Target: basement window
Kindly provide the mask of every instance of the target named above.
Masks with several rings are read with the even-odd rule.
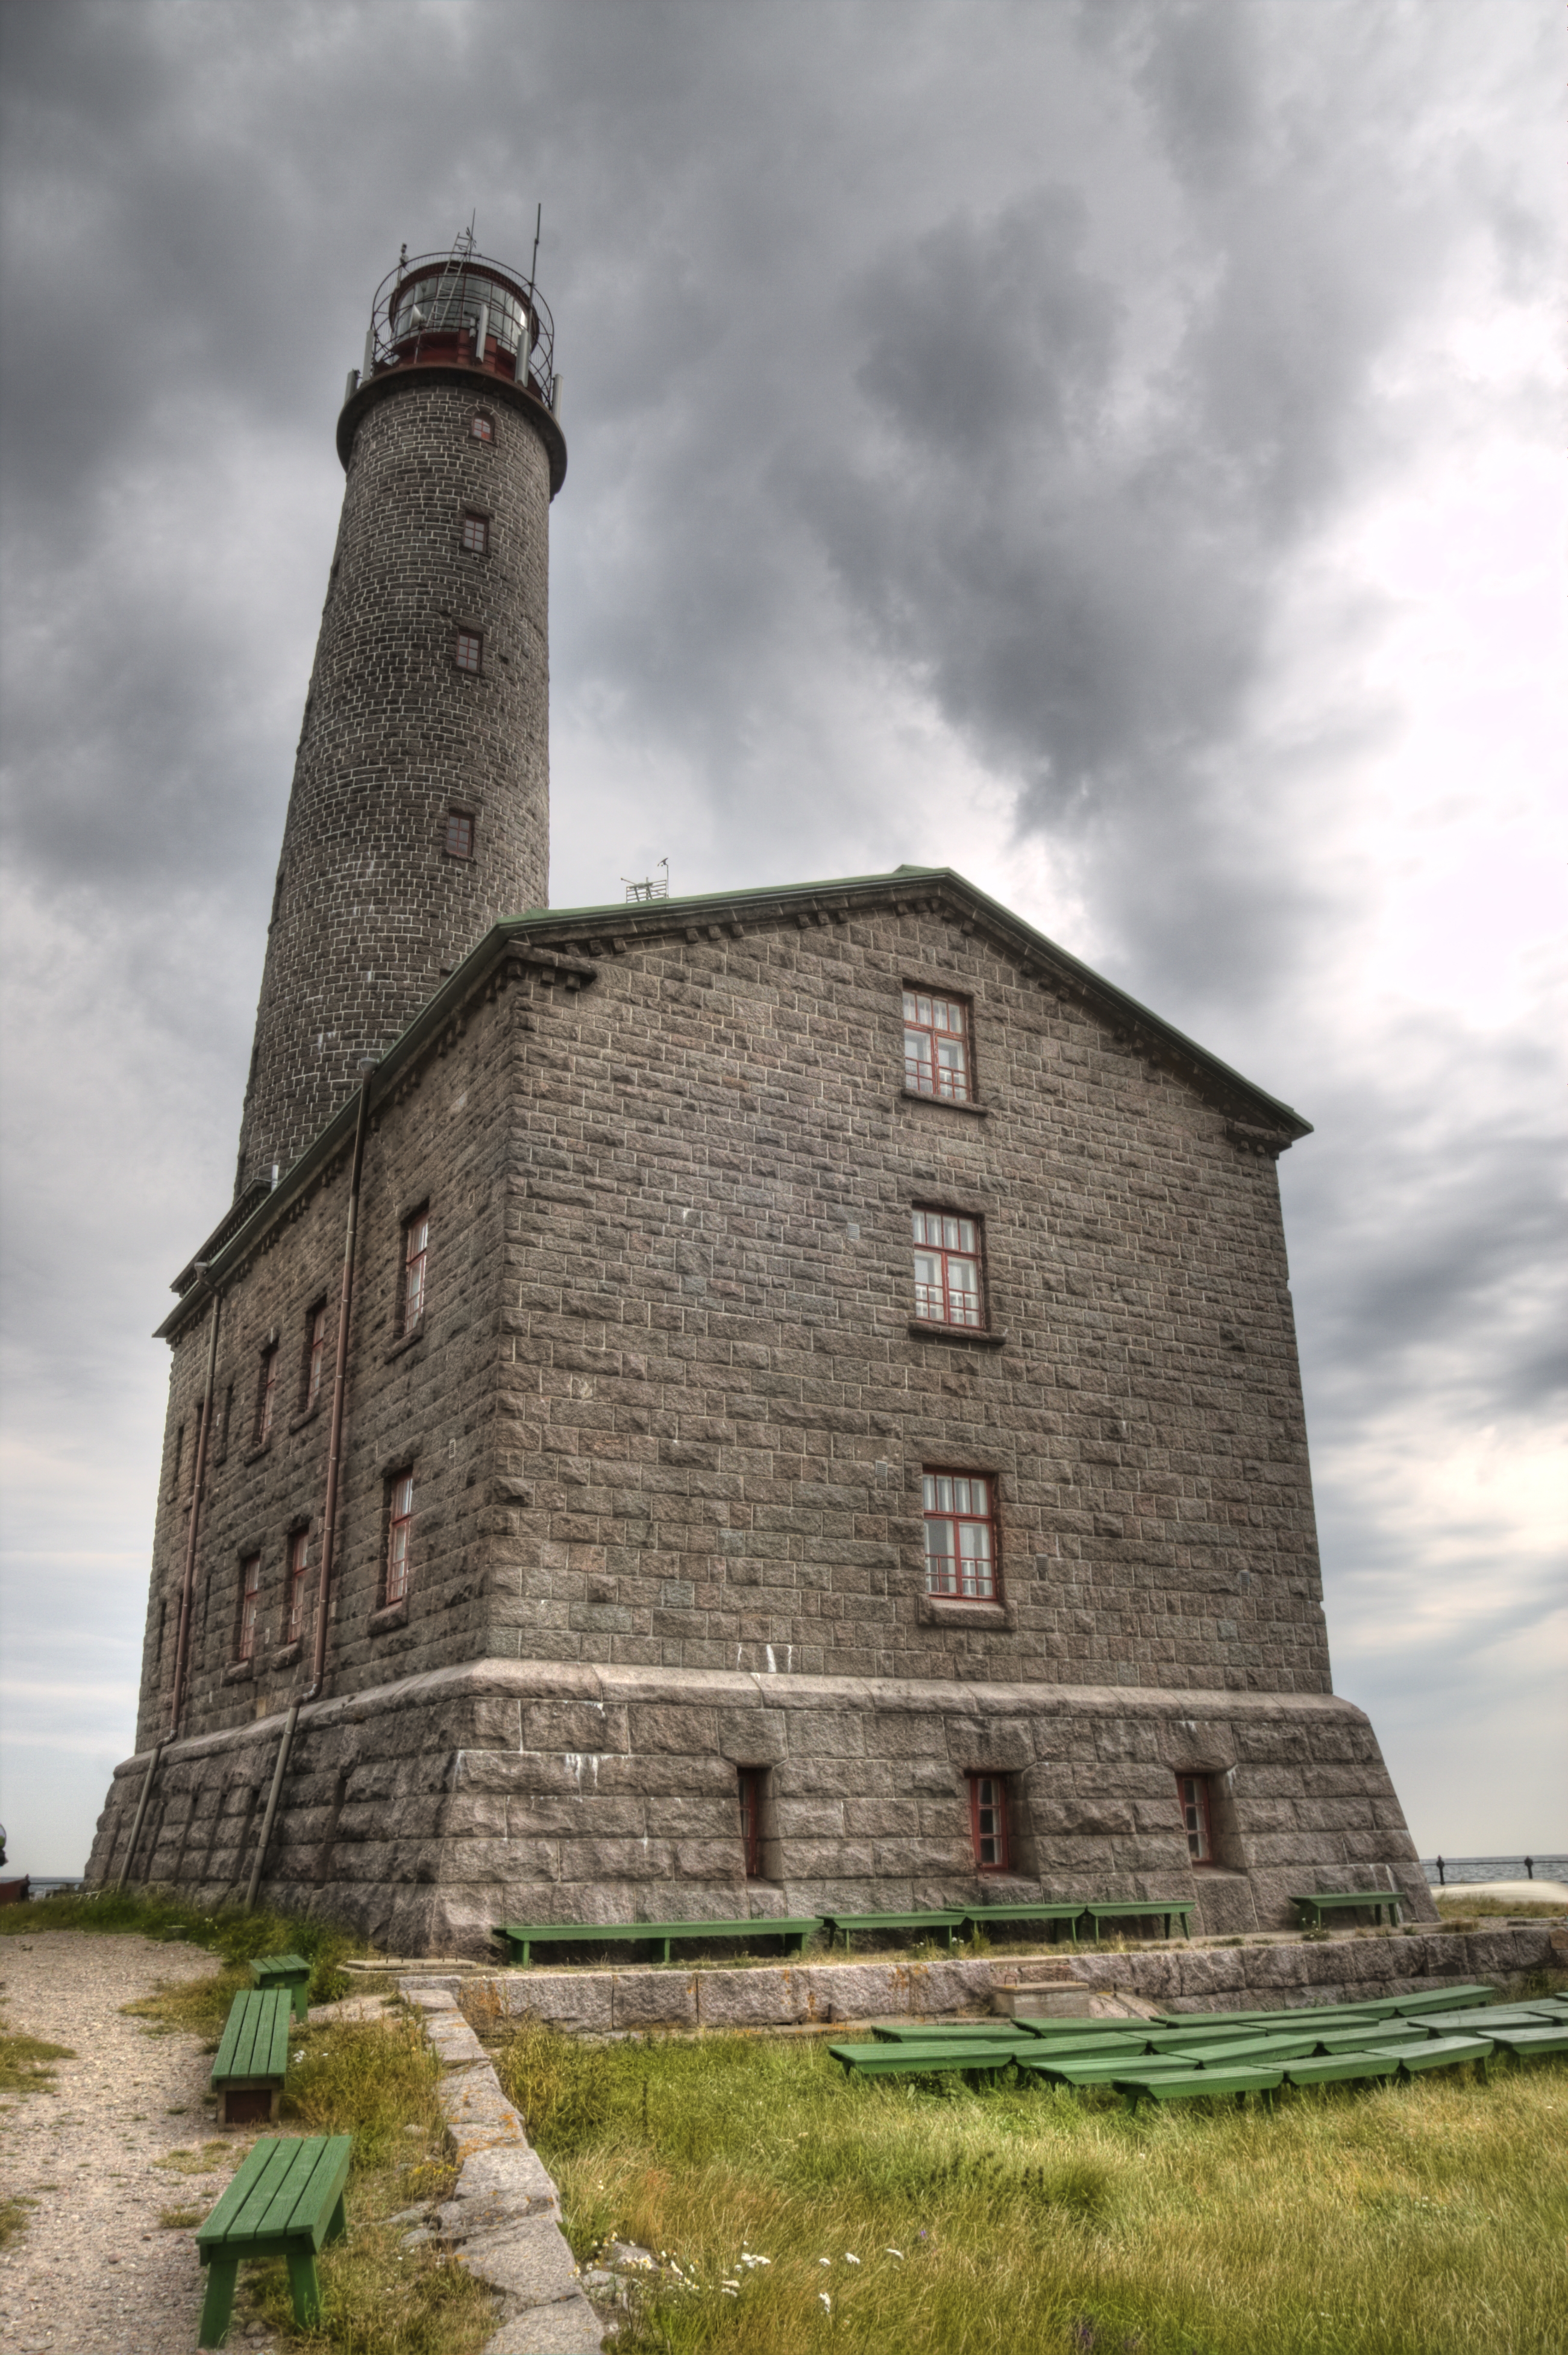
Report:
[[[765,1769],[741,1767],[737,1770],[745,1874],[748,1879],[762,1878],[762,1817],[763,1793]]]
[[[483,555],[489,553],[489,528],[487,517],[468,510],[464,514],[462,523],[462,547],[464,551]]]
[[[995,1483],[988,1475],[927,1471],[923,1477],[927,1592],[932,1594],[992,1601],[997,1598],[997,1549],[994,1505]]]
[[[1211,1805],[1210,1778],[1206,1775],[1179,1774],[1177,1777],[1179,1796],[1190,1861],[1193,1866],[1210,1866],[1214,1862]]]
[[[454,660],[457,668],[465,674],[478,676],[482,669],[483,638],[478,632],[461,631],[455,635]]]
[[[971,1096],[968,1008],[964,1001],[907,989],[903,992],[905,1086],[912,1092],[944,1101],[968,1102]]]
[[[1007,1871],[1009,1862],[1009,1842],[1008,1796],[1005,1776],[973,1772],[967,1775],[973,1853],[976,1869],[981,1871]]]
[[[982,1328],[986,1321],[981,1273],[981,1221],[941,1211],[915,1209],[912,1213],[915,1315],[922,1319],[971,1328]]]

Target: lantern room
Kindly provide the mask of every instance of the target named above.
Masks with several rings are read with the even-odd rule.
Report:
[[[377,292],[358,383],[384,378],[391,371],[433,365],[465,365],[517,386],[553,410],[557,404],[552,319],[530,279],[475,251],[466,232],[447,251],[409,259],[406,250]]]

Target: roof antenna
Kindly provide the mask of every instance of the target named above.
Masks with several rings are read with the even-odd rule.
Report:
[[[529,292],[531,300],[537,277],[537,261],[542,226],[542,200],[539,203],[536,218],[536,230],[530,271]]]
[[[668,898],[669,888],[668,861],[667,856],[657,864],[665,870],[661,879],[656,873],[640,881],[622,878],[627,902],[651,901]]]

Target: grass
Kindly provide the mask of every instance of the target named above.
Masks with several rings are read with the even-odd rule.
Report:
[[[30,2212],[38,2203],[24,2194],[0,2200],[0,2249],[8,2246],[26,2231],[30,2221]]]
[[[56,2091],[56,2084],[51,2063],[78,2057],[72,2049],[24,2035],[0,2032],[0,2092],[34,2093]]]
[[[1492,1897],[1465,1898],[1459,1891],[1434,1891],[1440,1920],[1451,1926],[1459,1919],[1477,1921],[1501,1917],[1535,1919],[1562,1918],[1567,1911],[1561,1902],[1531,1901],[1518,1902]]]
[[[586,2047],[527,2021],[496,2059],[560,2185],[575,2253],[585,2264],[610,2238],[630,2239],[679,2262],[652,2282],[617,2345],[635,2355],[795,2355],[805,2349],[988,2355],[997,2348],[1170,2355],[1331,2355],[1356,2349],[1391,2355],[1552,2355],[1568,2341],[1568,2069],[1501,2069],[1485,2087],[1466,2072],[1406,2086],[1315,2089],[1281,2097],[1275,2115],[1209,2105],[1130,2116],[1112,2096],[1013,2088],[970,2094],[953,2079],[848,2083],[819,2044],[741,2038]]]

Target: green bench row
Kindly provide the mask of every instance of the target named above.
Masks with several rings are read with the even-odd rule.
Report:
[[[1160,1920],[1168,1938],[1172,1921],[1179,1921],[1185,1936],[1194,1901],[1139,1900],[1092,1900],[876,1913],[831,1912],[806,1917],[761,1917],[744,1920],[655,1921],[613,1923],[507,1923],[491,1934],[507,1947],[511,1960],[528,1966],[534,1946],[549,1944],[650,1943],[661,1948],[661,1959],[667,1964],[674,1941],[746,1941],[780,1937],[788,1952],[801,1953],[807,1940],[826,1929],[831,1945],[839,1936],[849,1953],[854,1934],[904,1929],[920,1930],[944,1939],[950,1952],[962,1934],[1001,1923],[1040,1923],[1066,1927],[1076,1944],[1077,1925],[1087,1917],[1097,1938],[1102,1922],[1137,1919]]]
[[[1558,2002],[1447,2011],[1435,2010],[1429,2008],[1403,2018],[1385,2003],[1382,2017],[1342,2022],[1327,2014],[1275,2013],[1270,2026],[1245,2029],[1144,2022],[1105,2023],[1075,2035],[1058,2032],[1068,2023],[978,2023],[944,2029],[879,2029],[875,2043],[829,2046],[848,2076],[912,2075],[953,2071],[974,2082],[1014,2066],[1022,2076],[1077,2086],[1110,2083],[1132,2103],[1259,2092],[1268,2097],[1281,2083],[1307,2084],[1422,2073],[1430,2069],[1478,2062],[1483,2069],[1498,2049],[1519,2061],[1568,2051],[1568,2004]]]

